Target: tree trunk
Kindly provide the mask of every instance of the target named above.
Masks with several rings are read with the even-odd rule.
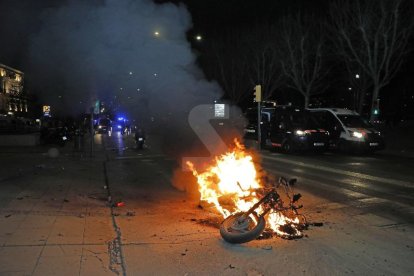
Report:
[[[370,122],[373,122],[377,115],[375,113],[374,115],[374,110],[377,106],[378,97],[380,88],[378,84],[379,83],[374,83],[374,85],[372,97],[371,101],[370,116]]]
[[[364,90],[360,90],[362,91],[359,91],[357,103],[357,112],[360,114],[362,114],[363,110],[363,108],[365,100],[365,95],[366,91]]]
[[[303,98],[305,98],[305,102],[304,107],[307,108],[308,108],[309,102],[309,97],[310,99],[309,95],[307,95]]]

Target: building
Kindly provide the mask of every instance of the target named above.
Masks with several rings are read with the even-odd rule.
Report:
[[[21,116],[26,116],[28,112],[28,101],[26,97],[23,92],[24,82],[24,73],[20,71],[0,63],[0,114],[5,114]]]

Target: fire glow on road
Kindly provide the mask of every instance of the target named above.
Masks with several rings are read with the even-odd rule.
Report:
[[[260,200],[256,191],[271,183],[262,183],[261,178],[254,162],[252,156],[245,151],[242,145],[235,140],[236,145],[234,149],[220,156],[215,158],[214,162],[200,173],[190,161],[186,163],[197,179],[201,196],[200,200],[213,204],[223,217],[226,218],[231,215],[240,212],[246,212],[256,203]],[[267,225],[277,234],[283,237],[292,236],[298,237],[302,234],[294,225],[299,224],[299,220],[296,216],[291,218],[286,216],[281,212],[271,212],[266,217]],[[285,225],[289,225],[295,230],[293,234],[285,232],[282,230]],[[262,206],[258,206],[259,212],[263,212]]]

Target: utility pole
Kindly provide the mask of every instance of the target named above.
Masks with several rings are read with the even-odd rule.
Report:
[[[94,108],[92,106],[90,109],[90,132],[91,136],[90,141],[90,157],[94,156],[93,155],[93,151],[94,137],[94,115],[93,117],[94,112]]]

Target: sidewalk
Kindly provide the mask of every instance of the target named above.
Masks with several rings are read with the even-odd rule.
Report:
[[[108,255],[108,245],[115,237],[110,210],[106,204],[107,194],[103,186],[102,162],[99,158],[95,159],[80,158],[80,154],[76,153],[69,147],[59,148],[59,155],[55,157],[50,157],[49,148],[44,146],[29,148],[8,148],[1,151],[0,158],[0,176],[0,275],[114,275],[108,266],[110,262]]]

